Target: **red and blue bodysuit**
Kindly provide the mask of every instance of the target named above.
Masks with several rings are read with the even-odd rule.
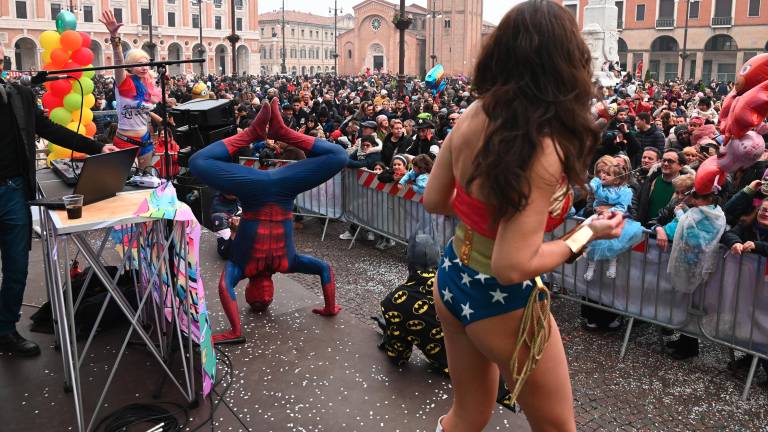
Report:
[[[230,250],[230,255],[220,278],[219,294],[222,305],[232,327],[230,331],[213,335],[214,343],[244,343],[234,288],[238,282],[247,277],[246,300],[256,312],[265,310],[273,300],[274,286],[271,278],[274,273],[302,273],[320,275],[325,303],[324,307],[312,311],[327,316],[336,315],[340,309],[335,302],[335,283],[333,273],[328,263],[313,257],[296,253],[293,238],[292,209],[296,196],[329,180],[345,166],[348,158],[343,148],[327,141],[298,133],[286,127],[282,120],[276,97],[271,104],[263,101],[261,110],[248,128],[239,134],[214,143],[197,152],[190,160],[190,169],[195,176],[220,192],[237,196],[243,208],[240,224]],[[297,147],[307,153],[307,159],[272,170],[264,171],[243,166],[233,161],[233,156],[238,150],[263,139],[267,137]]]

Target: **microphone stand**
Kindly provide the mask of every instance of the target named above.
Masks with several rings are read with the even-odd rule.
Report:
[[[163,131],[165,179],[171,181],[171,162],[169,149],[168,132],[169,127],[165,79],[166,77],[167,66],[171,65],[184,64],[203,63],[206,59],[199,58],[197,59],[165,61],[152,61],[144,63],[127,64],[119,65],[69,69],[45,71],[45,70],[38,72],[32,80],[37,81],[44,82],[49,75],[65,75],[78,72],[98,71],[120,69],[128,69],[136,67],[145,67],[157,68],[158,74],[160,79],[162,112],[162,119],[161,126]]]

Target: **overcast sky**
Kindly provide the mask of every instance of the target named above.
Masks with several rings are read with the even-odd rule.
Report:
[[[285,0],[285,6],[286,10],[294,10],[313,13],[319,15],[329,15],[329,8],[333,8],[334,0]],[[484,20],[497,24],[505,13],[513,6],[525,0],[484,0]],[[259,10],[261,13],[280,9],[282,5],[282,0],[259,0]],[[338,0],[338,6],[345,13],[353,11],[352,7],[357,4],[362,2],[362,0]],[[415,3],[427,7],[427,0],[406,0],[406,6]],[[390,3],[399,3],[399,1],[394,0],[390,0]]]

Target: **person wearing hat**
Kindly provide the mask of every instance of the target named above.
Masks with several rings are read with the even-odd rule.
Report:
[[[294,130],[298,130],[298,123],[295,115],[293,106],[289,103],[285,102],[282,106],[282,118],[287,127]]]
[[[431,120],[423,118],[419,118],[416,123],[415,127],[417,134],[412,144],[406,152],[408,155],[417,156],[423,154],[428,155],[434,159],[439,148],[439,143],[437,139],[434,135],[434,125]]]

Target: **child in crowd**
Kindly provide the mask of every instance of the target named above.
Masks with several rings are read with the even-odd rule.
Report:
[[[403,177],[398,181],[401,186],[411,183],[414,190],[419,194],[423,194],[428,181],[429,175],[433,166],[433,160],[428,156],[424,154],[416,156],[413,160],[413,168]]]
[[[386,170],[387,168],[386,164],[383,162],[379,161],[374,164],[372,171],[376,174],[380,174]]]
[[[688,210],[684,203],[693,190],[695,178],[693,174],[685,174],[677,177],[672,182],[675,191],[669,204],[660,210],[658,216],[652,220],[653,229],[656,233],[657,237],[657,243],[662,249],[666,249],[669,239],[674,238],[675,231],[679,220],[679,216]]]
[[[717,197],[711,185],[707,191],[694,189],[676,209],[676,223],[674,223],[674,236],[667,269],[675,289],[683,293],[690,293],[706,281],[709,275],[716,270],[720,239],[725,230],[726,224],[725,214],[717,203]],[[673,358],[681,360],[696,356],[699,352],[698,339],[681,334],[680,338],[667,344]],[[666,249],[668,243],[659,241],[659,246]],[[686,212],[686,206],[691,207]]]
[[[595,165],[595,177],[590,181],[589,185],[594,195],[594,202],[593,206],[595,214],[607,211],[616,211],[626,214],[631,206],[633,193],[627,185],[629,178],[629,172],[625,164],[618,164],[613,157],[607,156],[599,159]],[[642,226],[637,222],[631,219],[627,219],[620,237],[615,239],[593,241],[590,245],[587,252],[587,269],[584,275],[585,280],[590,281],[594,278],[594,274],[597,261],[608,260],[607,278],[614,279],[616,275],[617,256],[629,249],[641,240],[643,233]]]
[[[405,176],[408,171],[407,168],[409,163],[407,157],[401,154],[399,154],[394,156],[390,168],[379,174],[377,178],[379,182],[390,183],[398,182]]]

